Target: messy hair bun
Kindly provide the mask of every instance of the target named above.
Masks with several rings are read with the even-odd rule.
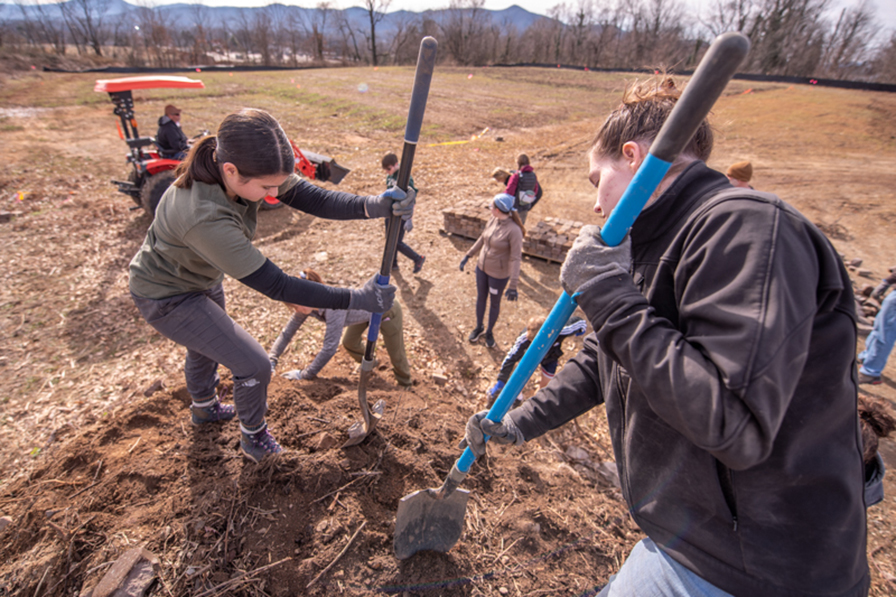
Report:
[[[621,105],[608,116],[592,142],[592,151],[601,156],[616,159],[621,158],[623,145],[630,141],[649,144],[658,136],[660,130],[681,94],[672,77],[665,74],[659,74],[649,79],[630,83],[624,91]],[[709,123],[704,119],[694,136],[681,153],[683,157],[706,161],[711,154],[713,143],[713,134]]]

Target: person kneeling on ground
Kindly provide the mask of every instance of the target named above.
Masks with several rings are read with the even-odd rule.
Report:
[[[772,194],[732,188],[724,175],[705,166],[712,148],[712,131],[705,120],[666,174],[622,243],[611,248],[602,241],[599,226],[583,226],[560,271],[563,289],[575,299],[596,331],[585,338],[583,349],[563,366],[553,381],[495,424],[481,411],[469,419],[464,441],[478,456],[485,452],[484,433],[496,442],[521,445],[604,403],[623,496],[634,520],[646,535],[598,595],[605,597],[642,595],[772,597],[860,597],[869,592],[862,450],[857,410],[855,301],[848,272],[830,241],[801,213]],[[622,104],[603,123],[589,152],[589,181],[595,186],[600,214],[612,214],[680,95],[669,77],[659,77],[627,88]]]
[[[283,373],[283,377],[294,380],[312,380],[335,354],[344,328],[345,334],[342,343],[349,354],[360,364],[364,355],[362,337],[369,324],[371,312],[362,310],[313,309],[299,305],[290,305],[295,312],[277,338],[269,353],[272,370],[276,367],[280,357],[308,316],[312,316],[326,324],[326,330],[322,348],[307,367]],[[391,308],[383,313],[380,328],[383,340],[391,360],[395,377],[399,385],[406,387],[413,385],[403,337],[403,318],[401,305],[398,301],[394,301]],[[318,273],[307,268],[303,273],[308,280],[322,285],[323,281]]]
[[[493,387],[488,390],[488,401],[487,408],[490,408],[510,378],[514,369],[529,347],[545,321],[545,317],[532,317],[527,325],[503,360],[497,381]],[[584,335],[588,324],[581,317],[573,316],[560,331],[557,338],[548,350],[540,363],[541,374],[538,387],[543,388],[555,377],[559,360],[562,355],[562,342],[569,337]]]
[[[251,243],[256,231],[258,203],[271,194],[290,207],[322,218],[346,220],[411,215],[415,193],[392,189],[379,196],[359,196],[322,189],[297,177],[292,146],[279,124],[268,112],[246,109],[223,118],[216,135],[202,138],[176,170],[177,179],[162,197],[142,245],[129,266],[129,288],[137,308],[149,324],[166,337],[187,348],[185,367],[186,385],[192,399],[192,423],[197,424],[240,418],[240,449],[254,462],[283,451],[266,426],[267,390],[272,372],[266,350],[227,314],[222,282],[225,274],[272,299],[319,308],[388,312],[394,299],[395,286],[377,284],[375,275],[360,289],[328,287],[287,275]],[[234,406],[220,404],[216,396],[219,362],[232,370]]]

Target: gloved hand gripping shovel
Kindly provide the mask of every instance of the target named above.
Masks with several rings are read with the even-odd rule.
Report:
[[[427,36],[421,41],[402,154],[397,180],[397,186],[404,191],[408,190],[410,176],[433,73],[438,42],[432,37]],[[348,430],[349,438],[342,447],[347,447],[359,444],[372,432],[384,412],[385,402],[381,399],[371,409],[367,401],[366,388],[373,369],[376,345],[382,314],[373,312],[369,323],[365,353],[361,363],[359,386],[359,402],[363,416],[363,422],[356,422]],[[384,285],[389,283],[391,266],[396,256],[400,228],[403,224],[400,216],[393,216],[388,219],[387,238],[378,283]]]
[[[726,33],[717,38],[707,52],[651,147],[647,156],[602,230],[600,235],[607,245],[614,246],[620,243],[680,152],[686,146],[747,53],[750,45],[746,37],[738,33]],[[422,550],[446,552],[457,542],[463,530],[468,491],[458,489],[476,458],[468,446],[450,471],[441,488],[417,491],[402,498],[399,503],[394,540],[394,551],[397,559],[405,559]],[[500,422],[557,337],[576,307],[575,299],[564,292],[534,339],[487,415],[491,421]]]

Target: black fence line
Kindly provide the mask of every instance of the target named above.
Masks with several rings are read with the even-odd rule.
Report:
[[[889,92],[896,92],[896,84],[879,83],[795,76],[787,76],[741,73],[733,75],[733,79],[753,81],[799,84],[839,88]],[[583,71],[639,73],[653,74],[657,71],[651,69],[630,69],[589,67],[561,64],[533,63],[520,63],[506,64],[502,63],[490,65],[494,67],[523,67],[556,68]],[[693,70],[684,70],[680,71],[668,71],[672,74],[688,76],[693,74]]]
[[[129,74],[203,72],[242,71],[289,71],[325,68],[333,68],[332,65],[313,65],[282,67],[276,66],[228,65],[209,65],[174,68],[124,67],[109,67],[74,70],[44,66],[42,71],[65,73],[96,73]],[[743,73],[733,75],[735,80],[812,85],[826,87],[896,93],[896,84],[830,79],[796,76],[785,76]],[[556,68],[592,72],[611,72],[653,74],[655,70],[588,67],[560,64],[532,63],[516,63],[512,64],[501,63],[488,66],[502,68],[528,67],[543,68]],[[674,74],[689,76],[694,72],[692,70],[674,71]]]

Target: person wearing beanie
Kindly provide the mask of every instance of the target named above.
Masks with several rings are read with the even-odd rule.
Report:
[[[731,184],[736,187],[745,188],[753,188],[749,183],[752,177],[753,171],[751,162],[747,161],[743,161],[732,164],[727,171],[727,176]]]
[[[460,262],[460,270],[463,271],[470,257],[479,253],[475,270],[477,289],[476,316],[476,326],[467,339],[474,344],[484,335],[486,347],[493,348],[496,344],[493,334],[493,329],[499,315],[501,296],[506,286],[506,300],[515,301],[518,297],[517,288],[521,261],[522,245],[525,229],[514,207],[514,196],[504,193],[498,193],[490,203],[491,216],[481,235]],[[484,327],[485,307],[490,300],[490,306],[487,327]]]

